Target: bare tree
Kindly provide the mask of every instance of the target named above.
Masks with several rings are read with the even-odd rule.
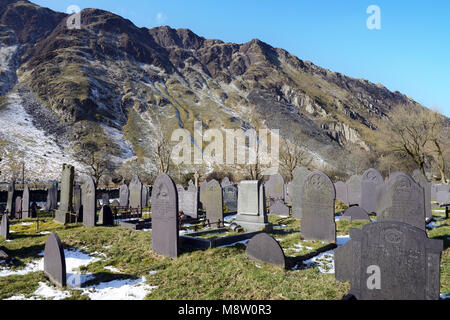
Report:
[[[431,141],[431,145],[429,151],[433,158],[433,163],[439,171],[441,180],[442,183],[446,183],[447,177],[447,171],[448,163],[450,163],[450,136],[449,121],[445,122],[444,118],[436,112],[434,114],[437,125],[436,126],[434,132],[432,132]]]
[[[305,146],[300,138],[296,137],[290,141],[286,140],[282,145],[280,149],[280,167],[282,175],[289,181],[293,181],[293,173],[298,166],[304,166],[306,167],[310,165],[313,159],[312,158],[308,151],[305,150]]]

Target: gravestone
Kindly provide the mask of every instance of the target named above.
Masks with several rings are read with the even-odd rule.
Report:
[[[15,200],[15,218],[17,219],[21,219],[22,217],[22,199],[19,195]]]
[[[449,204],[450,202],[450,185],[442,184],[438,185],[436,185],[436,199],[439,204]]]
[[[228,212],[235,212],[237,211],[238,199],[238,187],[235,185],[230,185],[223,187],[223,201],[226,206],[227,206],[228,210]]]
[[[361,203],[360,207],[367,211],[369,213],[375,213],[377,209],[377,190],[381,190],[377,187],[384,184],[384,180],[381,174],[378,170],[374,169],[367,169],[363,174],[361,180]]]
[[[80,212],[82,204],[82,195],[81,186],[79,185],[74,185],[73,190],[73,200],[72,198],[74,212],[76,213],[77,217],[77,221],[80,222],[82,221],[82,213]]]
[[[6,214],[5,213],[2,217],[0,228],[0,235],[6,240],[10,239],[9,238],[9,216]]]
[[[188,184],[188,189],[186,189],[190,192],[196,192],[197,189],[193,181],[191,179]]]
[[[177,258],[178,254],[179,231],[178,216],[178,199],[175,184],[171,178],[166,174],[161,174],[156,180],[153,187],[152,194],[152,248],[154,252],[167,257]]]
[[[279,174],[274,174],[276,175],[271,175],[269,179],[265,184],[265,188],[266,196],[269,199],[269,203],[272,204],[276,200],[280,199],[284,201],[284,196],[285,192],[284,187],[284,181],[283,177]]]
[[[30,191],[28,185],[25,185],[24,188],[22,197],[22,201],[21,205],[22,209],[22,216],[24,219],[31,218],[30,203]]]
[[[102,193],[102,206],[108,205],[109,207],[110,202],[110,198],[108,193]]]
[[[431,184],[431,198],[433,201],[437,199],[437,190],[436,185],[433,181]]]
[[[268,231],[272,230],[272,224],[268,223],[265,202],[264,185],[259,182],[261,181],[241,181],[238,188],[238,212],[235,221],[235,223],[243,227],[244,230],[249,231]]]
[[[45,208],[46,211],[56,210],[57,209],[57,205],[58,189],[57,183],[53,183],[47,190],[47,198]]]
[[[120,186],[119,193],[119,198],[120,206],[123,207],[128,207],[129,203],[129,190],[127,185],[124,184]]]
[[[228,177],[226,177],[222,180],[221,184],[222,188],[224,188],[228,186],[232,185],[232,184]]]
[[[292,182],[289,182],[289,183],[285,185],[285,202],[288,203],[292,203],[293,199],[292,194]]]
[[[265,233],[259,233],[252,238],[249,242],[246,249],[246,257],[251,260],[257,262],[270,264],[284,268],[286,267],[285,255],[283,250],[279,243],[272,237]]]
[[[302,219],[302,200],[303,186],[305,181],[307,177],[311,172],[311,171],[304,167],[298,167],[293,171],[292,192],[293,202],[292,207],[293,217],[298,219]]]
[[[413,173],[413,178],[424,190],[425,212],[425,216],[427,220],[431,220],[433,217],[432,218],[431,197],[431,185],[427,179],[426,177],[421,174],[420,170],[415,170]]]
[[[13,180],[8,186],[8,190],[7,201],[6,210],[12,219],[13,218],[15,217],[15,183]]]
[[[379,212],[377,212],[377,222],[390,221],[398,221],[410,224],[422,230],[425,230],[425,216],[424,193],[423,188],[415,182],[411,176],[404,173],[398,172],[392,174],[382,190],[381,191],[382,193],[380,197]]]
[[[288,217],[290,216],[290,212],[289,207],[285,205],[284,201],[281,199],[275,199],[270,206],[269,210],[271,215],[277,215],[283,217]]]
[[[36,202],[33,202],[30,208],[31,212],[30,213],[30,218],[37,218],[37,206]]]
[[[60,204],[58,209],[55,214],[55,222],[63,224],[67,224],[70,220],[70,213],[73,212],[73,205],[72,201],[73,195],[74,170],[74,166],[63,164],[62,176],[61,183],[60,200]]]
[[[96,191],[95,184],[93,178],[89,176],[85,176],[82,187],[82,196],[83,218],[83,224],[88,227],[94,227],[96,224]]]
[[[134,175],[130,183],[129,188],[130,195],[129,198],[129,207],[133,209],[143,208],[142,207],[142,184],[138,176]]]
[[[346,183],[348,188],[348,203],[350,206],[355,205],[361,206],[362,181],[362,176],[356,175],[352,175]]]
[[[183,197],[183,214],[192,218],[197,219],[198,217],[198,192],[194,191],[191,191],[187,190],[182,193]]]
[[[411,225],[402,222],[391,221],[366,224],[362,229],[351,229],[351,240],[344,246],[349,248],[347,252],[347,266],[340,267],[340,257],[336,261],[336,270],[343,270],[339,277],[350,277],[351,288],[349,293],[353,295],[359,300],[439,300],[440,288],[440,262],[443,249],[443,240],[428,239],[426,232]]]
[[[102,208],[99,215],[99,224],[103,226],[114,226],[114,217],[111,209],[110,206],[106,205],[102,207]]]
[[[336,200],[338,200],[342,202],[347,205],[349,204],[348,195],[348,187],[346,183],[341,181],[339,181],[334,184],[335,185],[336,195]]]
[[[178,196],[179,212],[184,212],[184,196],[185,190],[183,186],[181,185],[176,185],[177,193]]]
[[[147,186],[143,185],[142,190],[142,203],[141,207],[143,208],[147,208],[148,206],[149,194],[149,190]]]
[[[51,282],[61,287],[66,286],[66,267],[65,256],[63,248],[60,240],[57,234],[53,232],[48,238],[45,244],[44,255],[44,272]]]
[[[304,184],[302,196],[302,211],[303,215],[301,223],[301,235],[304,240],[318,240],[332,243],[336,243],[336,226],[334,217],[335,201],[335,190],[334,185],[327,175],[319,171],[317,171],[308,175]]]
[[[201,183],[199,190],[200,188],[199,195],[200,203],[202,207],[203,211],[205,209],[204,200],[205,191],[208,184],[208,183],[206,180]]]
[[[223,205],[223,200],[222,189],[218,181],[214,180],[211,180],[206,187],[204,197],[204,208],[206,211],[206,218],[210,224],[222,223],[224,222]]]
[[[341,217],[341,221],[342,220],[350,222],[355,221],[371,221],[371,220],[367,211],[360,207],[355,206],[347,209]]]

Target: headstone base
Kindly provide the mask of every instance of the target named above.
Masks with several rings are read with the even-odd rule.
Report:
[[[254,222],[239,220],[235,220],[234,222],[240,226],[246,231],[251,232],[262,231],[266,232],[270,232],[274,229],[272,223],[268,223]]]

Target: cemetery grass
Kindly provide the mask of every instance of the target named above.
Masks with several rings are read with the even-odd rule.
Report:
[[[164,258],[153,253],[151,249],[151,231],[135,231],[118,227],[102,227],[88,228],[79,224],[63,226],[55,223],[48,217],[45,222],[40,221],[40,229],[36,232],[36,223],[30,224],[33,220],[11,221],[11,241],[0,240],[0,245],[7,254],[13,258],[11,268],[19,270],[29,263],[38,259],[38,255],[43,252],[48,232],[57,232],[65,249],[77,249],[94,256],[104,257],[102,259],[80,268],[80,272],[93,274],[95,278],[83,284],[83,287],[119,279],[137,279],[145,276],[146,284],[158,287],[147,294],[146,299],[213,300],[219,299],[228,300],[267,299],[272,300],[334,300],[341,299],[349,290],[349,283],[336,282],[333,274],[320,273],[318,267],[301,265],[295,270],[284,270],[270,265],[255,263],[245,258],[245,245],[240,244],[230,247],[199,250],[184,248],[177,260]],[[276,227],[271,235],[281,243],[287,257],[299,257],[326,245],[318,241],[299,241],[300,222],[296,219],[269,216],[269,219]],[[0,300],[21,294],[31,298],[41,282],[49,284],[43,272],[39,271],[20,276],[0,277]],[[429,237],[445,240],[445,250],[442,255],[441,284],[441,293],[450,293],[450,251],[449,246],[450,220],[442,220],[440,226],[429,231]],[[347,235],[350,227],[361,228],[364,223],[356,222],[337,221],[337,236]],[[83,291],[63,288],[71,293],[70,299],[89,299]],[[115,267],[120,273],[110,271],[104,267]]]

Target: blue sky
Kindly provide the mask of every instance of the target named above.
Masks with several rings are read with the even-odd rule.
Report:
[[[426,1],[402,0],[388,1],[374,0],[370,1],[360,0],[288,0],[284,1],[248,0],[207,1],[203,0],[166,0],[162,1],[144,0],[121,1],[115,0],[30,0],[40,5],[64,12],[71,5],[77,5],[81,8],[98,8],[114,12],[134,22],[137,26],[150,28],[161,25],[168,25],[174,28],[188,28],[200,36],[218,39],[228,42],[242,43],[257,38],[275,47],[283,48],[302,59],[311,61],[317,65],[352,77],[366,79],[372,82],[382,84],[392,91],[399,91],[430,108],[435,109],[450,117],[450,1],[444,0]],[[370,15],[365,12],[370,5],[377,5],[381,12],[381,30],[368,30],[366,22]]]

